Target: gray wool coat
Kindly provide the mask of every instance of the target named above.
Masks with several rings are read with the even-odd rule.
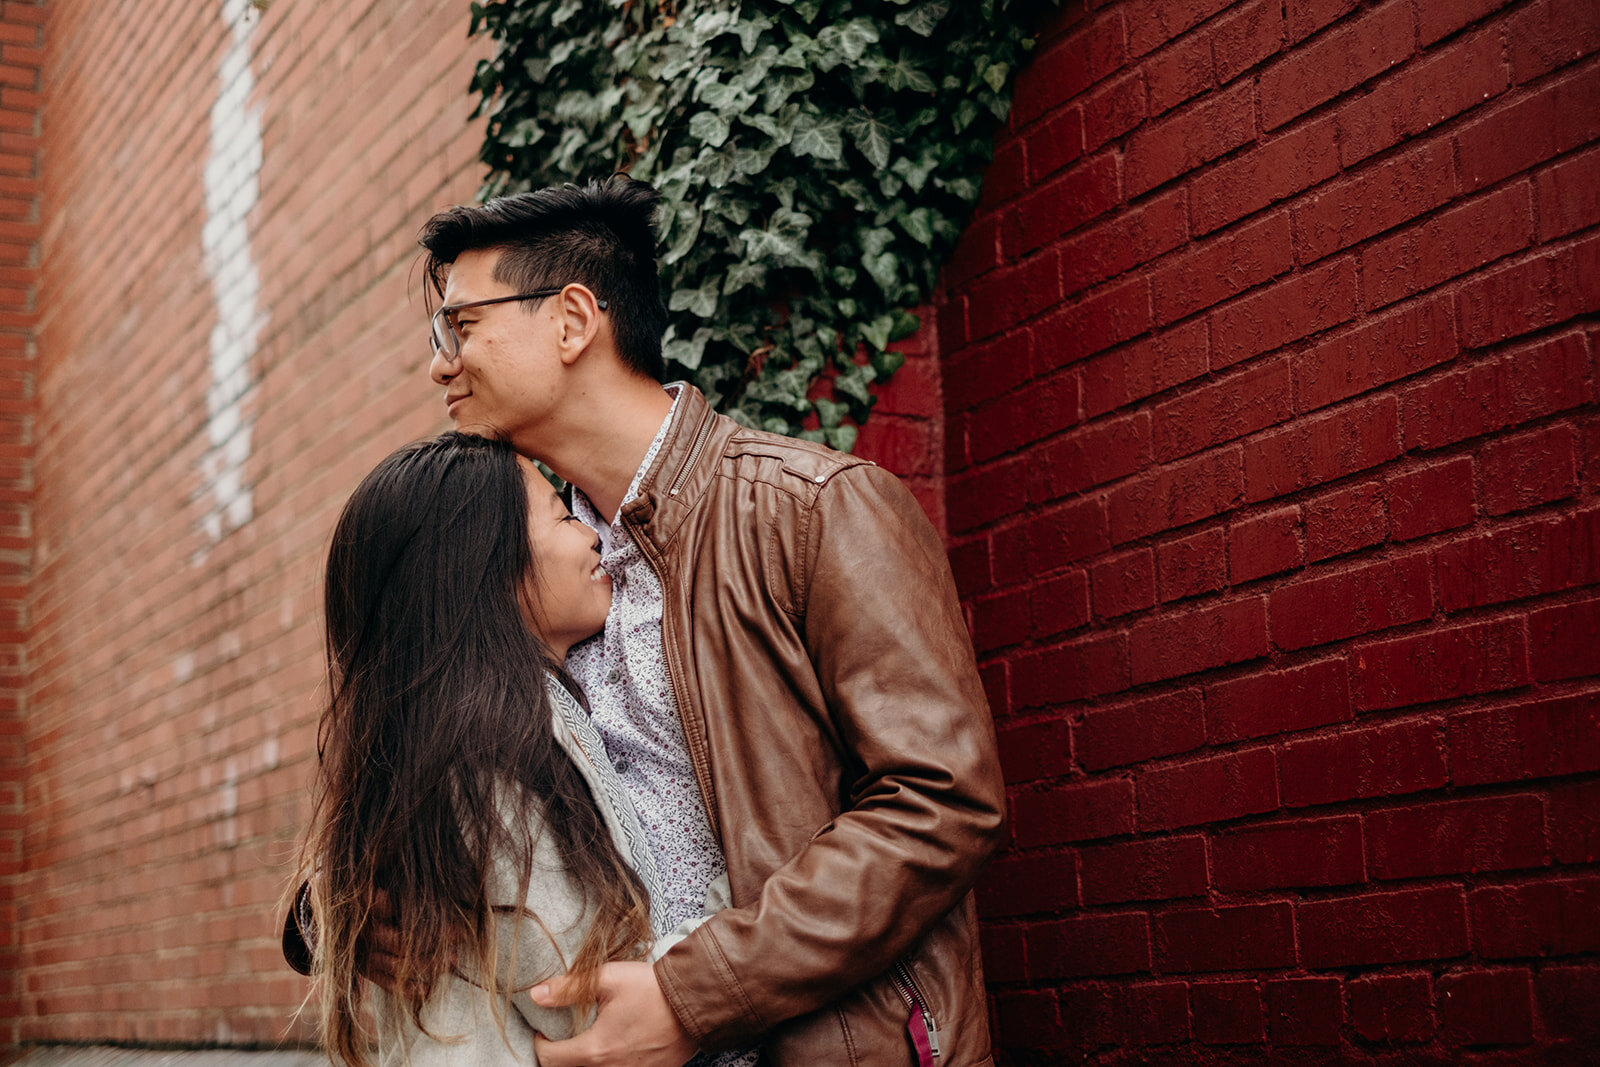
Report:
[[[494,1000],[485,988],[456,973],[439,980],[422,1012],[425,1033],[416,1027],[404,1006],[379,988],[373,992],[380,1067],[527,1067],[538,1063],[532,1047],[535,1031],[554,1041],[571,1037],[582,1028],[571,1009],[549,1009],[536,1006],[526,992],[539,982],[564,973],[580,945],[593,913],[580,889],[564,871],[552,834],[537,834],[531,875],[524,904],[539,920],[501,921],[500,963],[509,973],[512,996],[499,1002],[503,1030],[497,1021]],[[654,891],[657,877],[638,817],[621,788],[587,715],[553,678],[547,687],[556,710],[553,721],[555,739],[580,770],[621,855],[632,863],[649,890]],[[497,863],[490,884],[490,902],[495,905],[516,905],[517,873],[509,862]],[[687,934],[697,922],[667,933],[659,930],[652,959]],[[708,910],[727,904],[726,878],[708,894]]]

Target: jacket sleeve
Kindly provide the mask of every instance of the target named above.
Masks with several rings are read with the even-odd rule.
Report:
[[[664,994],[688,1032],[704,1048],[712,1050],[746,1044],[787,1018],[815,1010],[888,969],[970,890],[983,864],[1000,842],[1005,799],[990,716],[943,546],[915,500],[895,476],[871,464],[839,471],[821,486],[805,525],[801,624],[816,677],[846,753],[847,806],[803,850],[770,877],[755,902],[718,913],[655,964]]]

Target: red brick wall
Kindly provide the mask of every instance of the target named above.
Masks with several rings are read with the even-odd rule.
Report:
[[[37,281],[37,170],[41,9],[31,3],[0,3],[0,1045],[15,1042],[21,1003],[16,929],[23,832],[25,641],[32,477],[34,288]]]
[[[34,572],[29,594],[25,867],[20,886],[21,1035],[25,1040],[269,1044],[303,1035],[287,1021],[305,988],[279,958],[276,904],[306,806],[321,661],[318,570],[336,509],[361,475],[396,445],[445,425],[427,376],[423,313],[412,273],[416,228],[439,206],[471,198],[481,177],[468,83],[481,46],[467,42],[467,5],[450,0],[272,3],[233,33],[223,16],[245,11],[241,0],[53,0],[44,6],[43,171]],[[214,331],[243,325],[256,339],[246,374],[213,383]],[[249,200],[250,113],[261,138],[257,196]]]
[[[1121,2],[1067,10],[1025,75],[977,217],[947,274],[948,297],[863,433],[859,450],[904,475],[950,535],[1013,781],[1014,847],[985,883],[986,949],[1001,1042],[1019,1063],[1129,1045],[1164,1059],[1244,1058],[1262,1051],[1458,1056],[1461,1046],[1502,1044],[1523,1060],[1599,1038],[1600,750],[1596,737],[1600,452],[1596,351],[1600,27],[1584,3]],[[477,186],[464,5],[451,0],[272,5],[237,34],[222,19],[244,0],[0,2],[0,272],[0,440],[0,590],[0,818],[0,1040],[256,1044],[305,1038],[287,1019],[305,989],[278,962],[275,903],[305,806],[320,663],[316,573],[333,515],[354,481],[394,445],[443,426],[422,371],[421,310],[407,285],[417,224]],[[251,339],[243,373],[213,381],[218,342]],[[240,130],[252,113],[261,135],[255,199]],[[31,215],[34,111],[42,108],[41,204]],[[38,317],[28,316],[28,244],[38,240]]]
[[[279,957],[277,904],[306,808],[321,671],[319,572],[333,518],[355,482],[394,446],[445,427],[436,391],[426,380],[425,324],[414,271],[416,229],[437,208],[474,197],[481,124],[469,121],[472,65],[488,48],[468,40],[464,0],[274,3],[251,15],[244,0],[55,0],[38,8],[0,0],[0,976],[0,1047],[11,1041],[267,1045],[309,1037],[289,1020],[306,989]],[[911,361],[883,396],[858,448],[906,477],[937,523],[942,513],[942,409],[931,329],[904,344]],[[31,585],[26,521],[29,337],[37,346],[37,477]],[[41,226],[30,216],[33,110],[43,103]],[[39,319],[21,317],[27,246],[40,233]],[[255,341],[242,371],[228,377],[228,343]],[[45,63],[38,95],[20,92],[33,77],[42,15]],[[252,130],[259,130],[259,171],[251,198]],[[28,628],[7,622],[25,601]]]
[[[948,271],[941,310],[950,547],[998,720],[1011,793],[1013,846],[987,877],[981,898],[1000,1042],[1018,1062],[1049,1062],[1131,1045],[1160,1060],[1230,1062],[1269,1054],[1460,1058],[1466,1046],[1497,1046],[1518,1063],[1600,1046],[1600,411],[1595,401],[1600,302],[1600,8],[1584,0],[1118,0],[1070,4],[1024,75],[978,213]]]

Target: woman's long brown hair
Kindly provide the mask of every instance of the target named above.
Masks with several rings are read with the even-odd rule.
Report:
[[[508,995],[509,969],[496,958],[498,921],[538,922],[537,914],[498,914],[488,896],[495,858],[509,858],[520,875],[518,902],[526,898],[536,833],[551,833],[569,877],[586,895],[592,921],[569,968],[592,1003],[598,969],[605,960],[639,955],[649,942],[648,906],[640,882],[618,853],[583,778],[553,737],[545,674],[559,668],[525,622],[520,599],[534,575],[524,474],[508,444],[455,433],[399,449],[368,475],[348,501],[336,528],[327,564],[325,600],[329,698],[319,723],[319,763],[314,812],[301,860],[312,886],[319,1023],[330,1058],[358,1067],[368,1064],[372,1036],[364,1022],[363,946],[384,894],[399,938],[399,963],[392,988],[420,1029],[423,1004],[452,966],[475,974],[500,1006]]]

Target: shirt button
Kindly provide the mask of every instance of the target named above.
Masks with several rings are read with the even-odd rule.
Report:
[[[606,673],[605,680],[608,684],[617,684],[621,679],[621,675],[620,670],[613,668]]]
[[[614,764],[615,771],[619,774],[625,774],[631,765],[627,759],[619,759]]]

